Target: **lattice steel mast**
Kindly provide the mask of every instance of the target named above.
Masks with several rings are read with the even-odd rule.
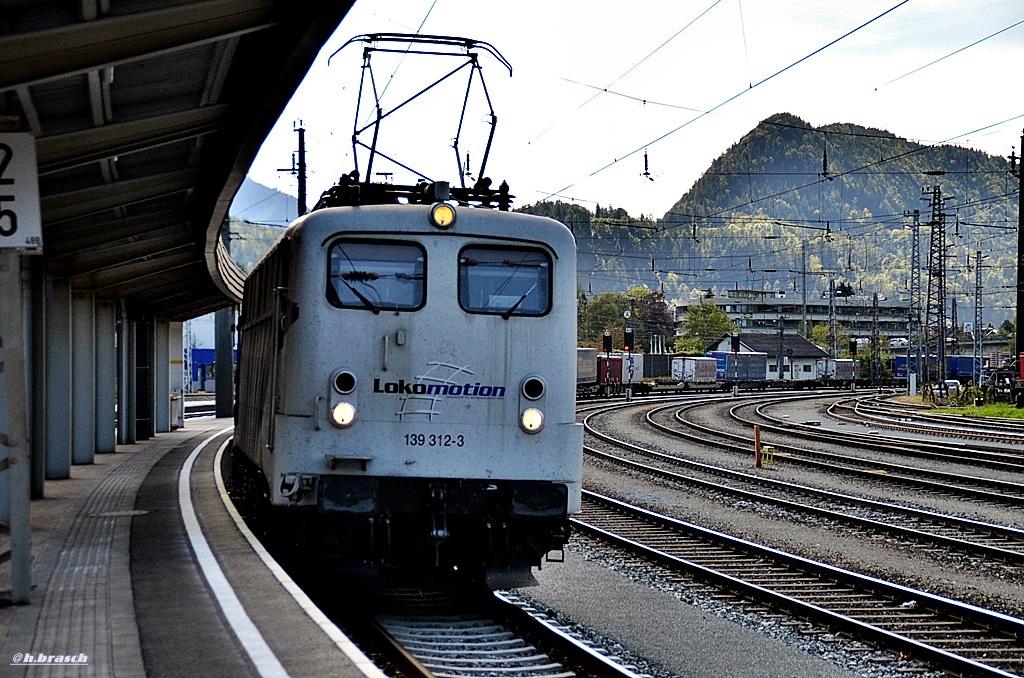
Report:
[[[972,380],[975,386],[979,386],[981,382],[981,365],[983,357],[983,347],[982,340],[983,336],[982,315],[983,307],[982,264],[983,256],[981,250],[976,250],[975,263],[975,297],[973,342],[972,362],[973,368]]]
[[[912,238],[911,251],[910,301],[908,331],[908,381],[912,363],[914,374],[920,376],[922,372],[921,366],[923,337],[922,328],[921,271],[920,262],[920,210],[915,209],[912,214],[911,231]],[[909,216],[910,212],[905,212],[904,217]],[[912,362],[911,358],[916,355],[916,359]]]
[[[928,283],[925,316],[925,339],[926,357],[923,367],[925,382],[945,379],[946,300],[946,245],[945,216],[940,185],[923,189],[924,194],[931,190],[930,202],[931,216],[929,223],[931,234],[928,258]],[[931,365],[932,345],[937,360],[934,375]]]
[[[880,345],[878,293],[876,291],[873,295],[872,306],[872,322],[870,338],[870,351],[871,355],[870,372],[870,377],[873,383],[877,383],[881,377],[880,353],[881,345]]]
[[[838,341],[836,321],[835,300],[835,282],[834,277],[830,275],[829,282],[828,331],[828,346],[831,358],[838,358]]]

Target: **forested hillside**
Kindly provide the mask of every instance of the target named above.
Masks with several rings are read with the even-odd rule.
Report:
[[[248,273],[284,233],[284,228],[261,223],[254,223],[231,217],[229,224],[231,244],[230,249],[232,258]]]
[[[976,250],[982,250],[985,321],[997,325],[1012,314],[1012,287],[1015,279],[1017,182],[1006,159],[957,146],[915,143],[881,130],[841,122],[815,128],[793,115],[779,114],[767,119],[724,152],[661,219],[634,218],[620,210],[598,206],[593,212],[578,205],[544,203],[522,209],[560,219],[574,231],[579,247],[579,280],[585,292],[624,291],[640,284],[664,291],[669,300],[709,293],[721,294],[728,288],[799,291],[805,270],[809,295],[827,290],[829,278],[864,294],[878,293],[891,298],[906,297],[910,269],[912,212],[919,210],[921,268],[927,268],[932,216],[931,187],[939,186],[943,199],[947,238],[947,286],[950,298],[958,304],[960,321],[973,317]],[[927,288],[927,273],[922,273],[922,287]]]
[[[280,237],[289,223],[297,217],[296,198],[260,184],[246,178],[233,200],[230,209],[230,250],[233,258],[246,272],[250,271],[253,267]]]

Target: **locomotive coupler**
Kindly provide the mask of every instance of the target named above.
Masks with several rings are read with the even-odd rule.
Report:
[[[280,493],[283,498],[292,498],[299,490],[299,477],[295,474],[285,474],[282,478],[280,488]]]
[[[292,474],[283,474],[279,490],[281,496],[288,499],[292,503],[297,503],[306,493],[315,491],[316,480],[315,476]]]

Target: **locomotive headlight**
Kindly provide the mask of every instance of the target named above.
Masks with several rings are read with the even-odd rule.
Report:
[[[456,220],[456,213],[454,207],[440,201],[432,206],[430,212],[430,219],[434,226],[442,230],[446,230],[452,227]]]
[[[346,428],[352,425],[355,419],[356,412],[355,408],[352,404],[345,402],[340,402],[331,409],[331,420],[334,425],[340,428]]]
[[[534,408],[529,408],[522,412],[520,420],[520,424],[524,431],[528,433],[537,433],[543,428],[544,416],[540,409]]]

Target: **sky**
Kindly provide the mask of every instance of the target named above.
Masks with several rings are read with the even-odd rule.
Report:
[[[351,141],[363,45],[350,45],[328,60],[350,37],[370,33],[417,33],[465,37],[489,43],[512,65],[512,76],[498,60],[483,52],[479,62],[498,123],[485,172],[496,184],[507,180],[518,206],[549,200],[625,208],[631,215],[661,217],[714,160],[769,115],[786,111],[816,126],[840,122],[879,128],[922,143],[955,143],[1005,157],[1019,147],[1024,121],[1024,89],[1019,82],[1024,59],[1024,4],[1016,0],[642,0],[629,3],[524,0],[514,3],[456,0],[357,0],[310,70],[250,168],[249,178],[295,196],[297,181],[287,170],[297,143],[294,127],[299,120],[306,130],[309,204],[353,166]],[[467,83],[461,73],[440,89],[400,110],[382,126],[379,147],[427,177],[459,183],[453,143]],[[462,62],[457,58],[378,54],[370,58],[385,110]],[[481,89],[474,88],[460,138],[460,154],[476,176],[489,130]],[[397,170],[395,182],[412,183],[416,178]],[[373,171],[395,170],[381,160]]]

